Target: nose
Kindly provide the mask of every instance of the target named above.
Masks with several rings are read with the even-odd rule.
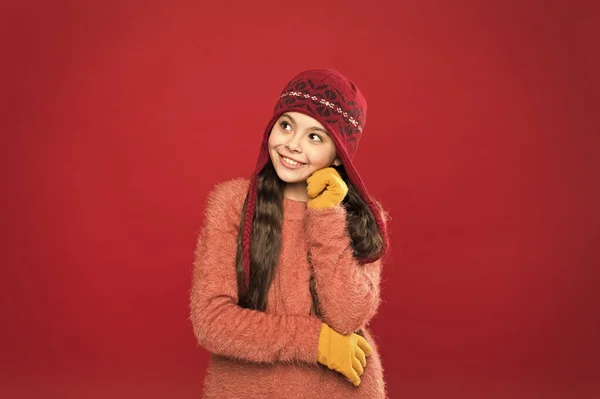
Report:
[[[300,134],[292,134],[290,138],[286,144],[287,149],[292,152],[300,153],[302,152],[300,144]]]

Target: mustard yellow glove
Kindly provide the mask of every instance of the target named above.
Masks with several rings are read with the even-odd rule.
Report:
[[[348,193],[348,187],[339,174],[334,168],[330,167],[315,171],[307,180],[308,185],[307,188],[309,198],[306,206],[315,209],[322,209],[336,206],[340,204]]]
[[[372,348],[364,338],[356,334],[343,335],[330,328],[327,324],[323,323],[320,334],[318,348],[318,362],[326,366],[331,369],[339,372],[349,379],[355,386],[359,386],[361,381],[360,378],[366,365],[366,357],[372,353]]]

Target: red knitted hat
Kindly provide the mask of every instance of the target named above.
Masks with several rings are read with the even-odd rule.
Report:
[[[256,168],[251,178],[242,239],[244,263],[247,283],[250,275],[250,254],[251,234],[256,203],[258,174],[270,160],[268,149],[268,139],[274,123],[284,112],[299,112],[317,119],[331,135],[336,147],[337,154],[342,163],[349,178],[371,210],[384,240],[384,247],[380,257],[373,259],[360,258],[360,263],[368,263],[376,260],[383,256],[389,245],[386,227],[380,211],[368,194],[365,186],[351,161],[355,153],[366,122],[367,102],[357,86],[337,71],[330,69],[317,69],[303,72],[294,77],[283,90],[275,107],[273,115],[265,130]]]

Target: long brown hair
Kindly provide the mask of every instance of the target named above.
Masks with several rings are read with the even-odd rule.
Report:
[[[256,202],[253,227],[251,235],[250,268],[250,277],[248,286],[246,286],[242,250],[242,235],[248,198],[244,202],[238,236],[238,244],[236,262],[236,268],[238,285],[239,305],[246,308],[262,311],[267,310],[267,303],[268,291],[278,263],[281,251],[283,215],[283,195],[286,183],[278,177],[271,162],[269,162],[258,175]],[[346,210],[346,218],[347,226],[355,258],[368,258],[379,255],[383,248],[383,239],[380,233],[375,219],[369,207],[349,180],[343,165],[334,167],[346,183],[348,187],[348,194],[342,203]],[[315,288],[314,276],[311,275],[310,288],[314,308],[317,316],[322,316]]]

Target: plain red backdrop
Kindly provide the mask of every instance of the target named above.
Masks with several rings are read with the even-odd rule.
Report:
[[[2,168],[2,268],[0,280],[0,397],[5,398],[200,398],[208,354],[196,344],[187,313],[193,249],[202,222],[206,194],[218,181],[251,174],[262,132],[281,88],[296,72],[313,67],[336,67],[359,85],[369,101],[368,123],[355,161],[370,191],[391,211],[392,252],[384,268],[381,310],[371,326],[381,349],[390,398],[600,398],[598,255],[600,233],[598,169],[598,14],[588,2],[528,1],[411,1],[198,2],[120,1],[3,1],[0,28],[2,44]]]

